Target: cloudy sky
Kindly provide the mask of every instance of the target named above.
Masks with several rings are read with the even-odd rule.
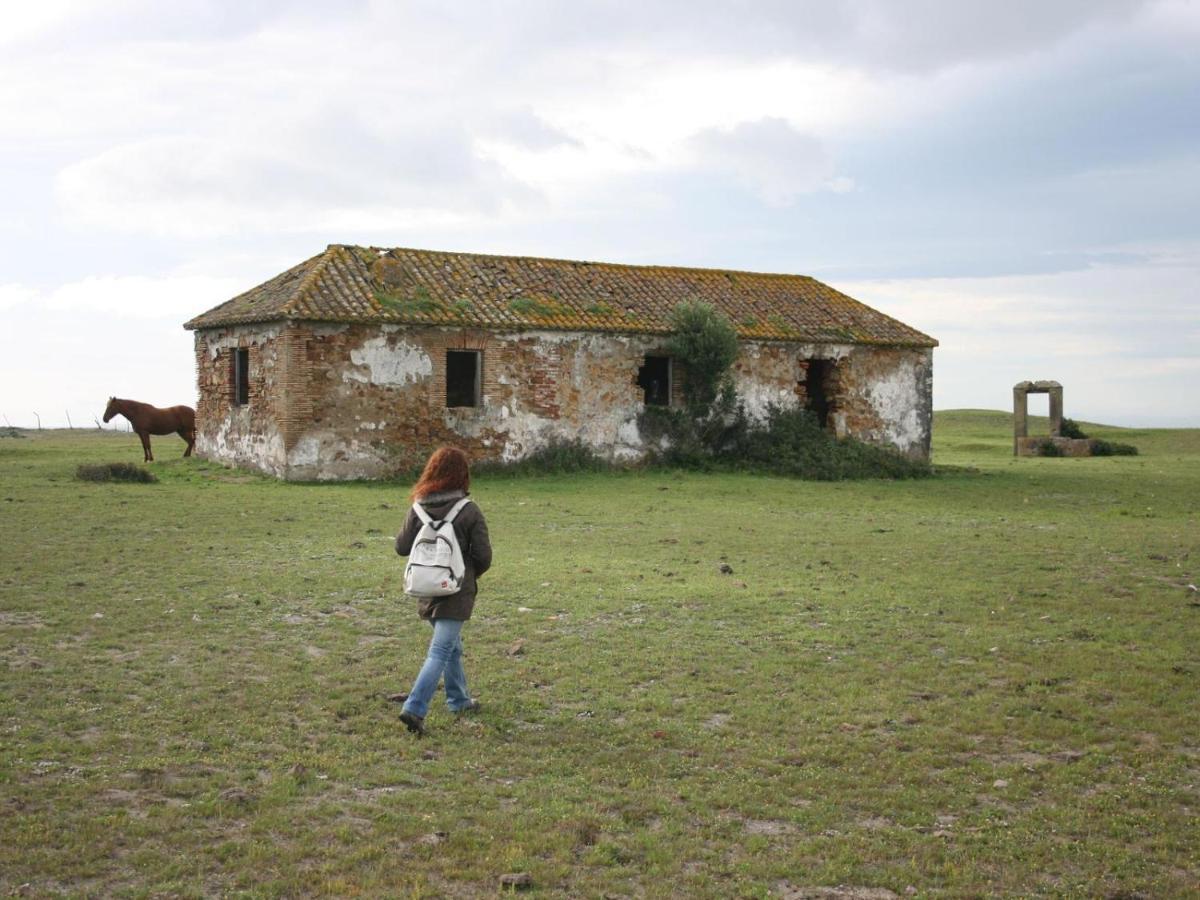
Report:
[[[1111,424],[1200,425],[1200,0],[707,0],[527,2],[204,2],[200,0],[42,0],[5,5],[0,35],[0,424],[91,424],[111,393],[165,405],[195,401],[191,337],[181,322],[337,242],[811,274],[935,336],[935,408],[1009,408],[1015,381],[1050,378],[1064,383],[1067,415]]]

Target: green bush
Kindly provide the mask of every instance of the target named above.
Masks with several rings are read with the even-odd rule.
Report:
[[[107,482],[154,483],[158,481],[157,477],[151,472],[141,466],[131,463],[120,462],[101,464],[80,464],[76,470],[76,478],[80,480],[98,482]]]
[[[748,423],[734,444],[720,455],[722,460],[736,468],[755,470],[814,480],[836,480],[870,478],[886,478],[897,479],[923,477],[933,473],[928,463],[910,459],[891,449],[848,438],[840,440],[822,426],[811,411],[774,408],[769,409],[766,421],[760,425]]]
[[[1069,418],[1064,418],[1061,425],[1060,434],[1061,437],[1073,439],[1085,439],[1089,436],[1083,432],[1078,423]]]
[[[670,318],[673,332],[665,345],[668,353],[686,367],[686,377],[683,382],[683,391],[688,410],[694,418],[708,415],[710,407],[728,385],[728,371],[738,353],[737,333],[728,318],[711,305],[698,301],[680,303],[672,310]]]
[[[1063,455],[1059,446],[1052,440],[1046,439],[1039,442],[1037,446],[1037,455],[1044,457],[1060,457]]]
[[[649,447],[651,461],[657,465],[696,469],[711,468],[714,460],[731,455],[749,424],[731,383],[727,381],[721,388],[714,402],[703,410],[691,408],[683,409],[648,405],[639,418],[639,431]]]
[[[717,414],[702,420],[692,419],[685,411],[660,408],[648,409],[639,422],[644,436],[653,447],[652,465],[701,470],[733,470],[763,472],[811,480],[836,480],[870,478],[916,478],[933,474],[929,464],[909,459],[893,450],[852,439],[839,439],[822,427],[812,411],[771,408],[764,423],[752,422],[730,392],[719,399]]]
[[[1100,439],[1092,439],[1090,447],[1093,456],[1129,456],[1138,455],[1138,448],[1133,445],[1111,442]]]

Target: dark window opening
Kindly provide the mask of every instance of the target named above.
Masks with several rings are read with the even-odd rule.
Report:
[[[830,406],[829,395],[834,364],[832,360],[815,359],[807,361],[806,390],[806,408],[816,416],[821,427],[827,427]]]
[[[234,350],[233,365],[233,400],[235,405],[247,405],[249,401],[249,351],[247,347]]]
[[[639,368],[637,384],[643,391],[643,400],[646,405],[669,406],[671,391],[671,371],[670,358],[663,356],[647,356],[643,365]]]
[[[446,407],[476,407],[480,405],[481,368],[479,351],[446,351]]]

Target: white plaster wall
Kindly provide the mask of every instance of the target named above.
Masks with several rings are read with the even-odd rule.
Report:
[[[353,437],[347,438],[328,429],[313,430],[302,437],[287,455],[286,464],[286,477],[293,480],[308,480],[327,481],[379,477],[391,474],[387,455],[370,442]]]
[[[433,373],[433,364],[429,355],[419,346],[383,334],[367,340],[349,353],[353,367],[348,367],[341,372],[344,379],[379,385],[401,386],[431,377]]]
[[[287,473],[287,457],[282,436],[272,423],[265,430],[253,428],[250,422],[250,411],[248,406],[232,410],[220,424],[215,434],[197,432],[196,451],[200,456],[230,465],[256,468],[278,477],[284,477]]]
[[[216,360],[221,351],[249,344],[262,346],[272,341],[279,335],[282,326],[277,323],[272,324],[260,324],[233,326],[206,334],[208,345],[208,352],[211,360]]]
[[[858,391],[880,422],[879,428],[872,433],[858,436],[878,442],[890,444],[905,454],[919,458],[928,458],[932,424],[932,349],[914,349],[896,353],[894,361],[889,367],[871,366],[871,377],[861,380]]]
[[[924,437],[921,425],[919,394],[915,389],[920,376],[913,360],[903,360],[896,369],[872,382],[867,389],[867,396],[871,404],[885,424],[883,437],[889,442],[906,452],[921,443]]]

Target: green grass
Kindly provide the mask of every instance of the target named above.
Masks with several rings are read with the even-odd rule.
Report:
[[[390,545],[405,510],[405,484],[289,485],[179,457],[182,441],[156,439],[158,484],[85,483],[73,477],[78,464],[141,460],[135,435],[36,431],[0,447],[0,893],[88,896],[471,896],[495,893],[500,874],[529,871],[536,896],[763,897],[784,887],[850,885],[929,895],[1193,896],[1197,883],[1200,747],[1198,605],[1200,430],[1123,430],[1083,424],[1089,435],[1138,445],[1141,457],[1013,459],[1009,415],[963,411],[936,415],[934,479],[816,483],[761,476],[665,472],[477,479],[475,495],[488,516],[497,558],[465,636],[472,687],[486,706],[480,716],[455,721],[437,702],[423,742],[403,732],[388,694],[407,689],[423,656],[428,631],[397,591],[401,566]]]

